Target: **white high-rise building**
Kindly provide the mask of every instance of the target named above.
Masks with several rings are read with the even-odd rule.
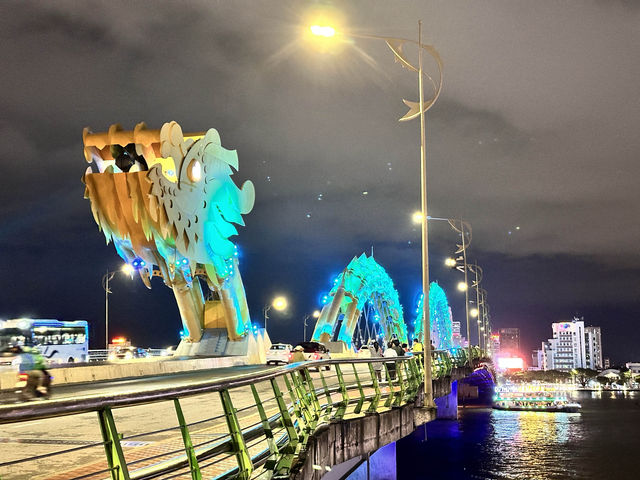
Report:
[[[567,371],[577,368],[588,368],[586,357],[584,321],[575,318],[571,321],[556,322],[552,324],[553,338],[542,344],[544,370],[554,369]]]
[[[540,363],[540,368],[543,370],[553,370],[557,368],[555,364],[555,356],[557,341],[556,339],[550,339],[542,343],[541,348],[542,355],[541,353],[542,360]]]
[[[585,341],[586,363],[586,368],[597,370],[602,370],[603,368],[602,341],[601,343],[601,331],[600,327],[588,326],[590,327],[585,327]]]

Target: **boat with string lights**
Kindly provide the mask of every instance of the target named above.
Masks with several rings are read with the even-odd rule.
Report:
[[[570,389],[565,385],[550,384],[552,385],[530,384],[522,385],[509,384],[496,387],[492,407],[499,410],[522,411],[563,412],[572,413],[579,412],[581,408],[580,404],[571,400],[569,396]]]

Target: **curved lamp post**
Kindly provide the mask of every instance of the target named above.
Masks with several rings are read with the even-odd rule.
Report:
[[[485,350],[486,346],[483,346],[484,339],[482,331],[483,333],[484,327],[480,325],[482,318],[480,314],[481,304],[480,288],[479,285],[482,279],[483,271],[481,267],[477,265],[477,261],[473,264],[469,264],[468,267],[469,271],[475,275],[475,279],[472,283],[471,287],[475,288],[476,294],[476,301],[475,316],[472,311],[472,316],[476,318],[478,333],[478,341],[481,351]]]
[[[419,117],[420,123],[421,205],[422,218],[427,218],[426,146],[425,133],[425,112],[431,108],[438,98],[441,92],[443,81],[442,61],[438,53],[433,46],[422,44],[422,22],[418,20],[418,41],[410,39],[375,35],[338,32],[332,25],[314,25],[309,28],[313,35],[325,38],[331,38],[340,34],[346,37],[379,40],[384,41],[391,50],[396,60],[405,68],[417,74],[418,78],[418,90],[419,98],[418,102],[403,100],[409,111],[398,121],[407,121]],[[430,345],[429,292],[428,249],[428,234],[427,221],[422,221],[422,275],[423,311],[424,345]],[[434,406],[433,399],[431,369],[431,355],[424,354],[424,370],[425,374],[424,385],[424,405],[429,408]],[[436,62],[438,70],[438,76],[435,80],[423,70],[423,51],[427,52]],[[418,47],[418,62],[417,66],[407,59],[403,50],[405,44],[410,44]],[[423,82],[425,75],[432,84],[433,93],[430,99],[425,102],[424,95]]]
[[[102,286],[105,292],[105,349],[108,350],[109,346],[109,296],[112,292],[109,285],[110,281],[114,278],[116,271],[111,271],[107,270],[105,274],[102,278]],[[121,272],[130,275],[135,271],[134,267],[128,263],[124,263],[121,268]]]
[[[314,312],[310,314],[306,314],[303,319],[303,341],[306,342],[306,338],[307,320],[312,317],[316,319],[320,316],[321,312],[319,310],[315,310]]]

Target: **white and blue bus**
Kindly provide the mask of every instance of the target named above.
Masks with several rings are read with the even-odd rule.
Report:
[[[51,363],[72,363],[88,361],[88,323],[82,320],[74,321],[61,321],[50,319],[37,319],[22,318],[0,321],[0,351],[10,346],[16,345],[37,347],[43,355]]]

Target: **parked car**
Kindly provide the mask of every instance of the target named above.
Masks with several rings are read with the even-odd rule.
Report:
[[[318,360],[323,360],[330,359],[330,355],[328,350],[323,344],[316,342],[302,342],[295,346],[297,347],[302,347],[304,356],[307,361]],[[331,368],[328,365],[324,368],[329,369]]]
[[[266,352],[266,364],[277,364],[281,363],[285,364],[289,362],[291,358],[293,349],[291,344],[276,343],[271,345],[270,349]]]

